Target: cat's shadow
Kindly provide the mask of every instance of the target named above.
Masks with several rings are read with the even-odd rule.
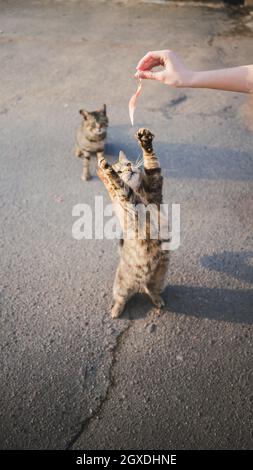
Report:
[[[213,320],[230,322],[232,323],[253,324],[253,291],[249,289],[211,288],[180,285],[168,285],[163,292],[163,297],[166,303],[161,313],[167,315],[174,313]],[[128,318],[132,320],[137,320],[148,317],[155,309],[146,295],[135,295],[129,302],[121,319]]]
[[[227,251],[223,251],[223,252],[205,256],[201,258],[201,265],[209,270],[218,272],[222,272],[234,278],[248,283],[253,285],[253,251],[243,251],[237,252]]]
[[[166,303],[162,313],[168,315],[172,313],[219,321],[225,321],[233,323],[249,324],[253,324],[253,290],[249,288],[239,289],[234,289],[227,287],[216,288],[208,287],[184,285],[169,285],[165,289],[162,295]],[[223,273],[227,276],[253,285],[253,251],[248,251],[232,252],[224,251],[219,253],[215,253],[201,258],[200,263],[205,269],[219,273]],[[123,317],[135,320],[149,317],[155,309],[146,295],[137,295],[128,303]]]

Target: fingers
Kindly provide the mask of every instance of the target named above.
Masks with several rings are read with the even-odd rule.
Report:
[[[150,52],[149,52],[141,59],[137,65],[137,70],[146,70],[152,68],[156,66],[161,65],[161,52],[159,51],[152,51]]]
[[[163,51],[152,51],[150,52],[149,52],[141,59],[137,65],[136,69],[141,71],[153,69],[151,68],[164,64]]]
[[[155,75],[157,74],[151,71],[138,71],[135,75],[136,78],[143,79],[156,79]]]
[[[164,80],[164,72],[162,71],[158,72],[146,71],[138,71],[137,73],[136,71],[135,77],[141,79],[148,79],[157,80],[163,82]]]

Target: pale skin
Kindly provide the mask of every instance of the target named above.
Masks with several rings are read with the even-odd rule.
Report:
[[[186,87],[193,88],[205,88],[246,93],[253,93],[253,65],[247,65],[223,69],[203,71],[197,71],[189,69],[185,66],[183,62],[176,53],[170,50],[163,50],[161,51],[153,51],[149,52],[141,59],[136,67],[137,71],[135,75],[137,78],[157,80],[169,86],[177,88],[182,88]],[[156,71],[155,68],[162,65],[163,70]]]

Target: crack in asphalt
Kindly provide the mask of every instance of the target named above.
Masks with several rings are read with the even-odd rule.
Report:
[[[85,431],[93,420],[97,418],[97,417],[103,409],[104,405],[109,399],[111,390],[115,384],[115,379],[113,371],[117,360],[117,356],[119,352],[123,342],[129,331],[134,322],[130,319],[127,326],[124,330],[120,332],[116,339],[115,345],[112,351],[112,360],[108,375],[109,382],[104,396],[97,407],[93,414],[85,419],[81,424],[80,430],[77,432],[66,447],[65,450],[71,450],[74,444]]]

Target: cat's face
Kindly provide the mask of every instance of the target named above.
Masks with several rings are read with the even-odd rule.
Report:
[[[139,187],[140,189],[142,174],[140,168],[135,164],[129,160],[127,158],[125,154],[121,151],[119,154],[119,161],[113,165],[114,170],[116,171],[122,180],[136,192],[138,192]]]
[[[83,123],[85,135],[92,140],[102,140],[106,138],[106,130],[108,126],[108,120],[106,112],[106,105],[104,105],[103,108],[97,111],[90,112],[83,110],[78,111],[82,115],[84,119]]]

